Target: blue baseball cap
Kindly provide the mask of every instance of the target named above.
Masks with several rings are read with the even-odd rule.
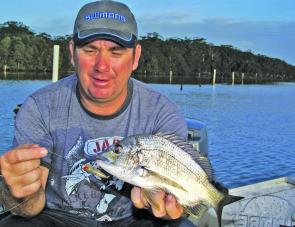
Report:
[[[92,41],[99,39],[106,39],[111,40],[125,47],[131,48],[135,46],[138,36],[137,24],[134,16],[128,7],[124,4],[119,2],[108,0],[103,0],[86,4],[79,11],[75,21],[74,29],[73,34],[73,38],[75,45],[80,46]]]

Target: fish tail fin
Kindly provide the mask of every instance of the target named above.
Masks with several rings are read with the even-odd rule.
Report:
[[[222,212],[223,208],[223,207],[227,205],[235,202],[240,200],[244,198],[244,197],[229,195],[230,194],[225,194],[224,197],[219,203],[216,209],[216,212],[218,220],[219,226],[221,227]]]
[[[218,182],[214,180],[214,181],[211,182],[218,191],[222,194],[223,194],[223,198],[220,201],[215,208],[216,213],[217,215],[219,226],[221,226],[221,222],[222,216],[223,207],[227,205],[235,202],[240,200],[244,198],[244,197],[229,195],[229,191],[227,187],[225,187],[223,183]]]

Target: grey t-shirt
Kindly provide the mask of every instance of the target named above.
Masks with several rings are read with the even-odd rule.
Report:
[[[117,141],[127,136],[139,134],[154,134],[158,132],[172,132],[184,138],[187,136],[187,128],[184,120],[178,108],[162,94],[153,90],[143,83],[131,78],[128,84],[128,96],[122,108],[116,113],[110,116],[98,116],[87,111],[80,103],[77,88],[77,75],[72,75],[53,84],[39,90],[27,98],[16,116],[14,146],[29,143],[35,143],[45,147],[51,152],[58,154],[56,155],[50,153],[42,159],[42,163],[50,169],[46,190],[47,199],[46,206],[52,209],[67,211],[73,214],[98,220],[117,220],[132,215],[132,204],[129,198],[130,194],[130,187],[121,181],[114,178],[106,181],[84,171],[82,166],[88,163],[95,166],[95,161],[105,149]]]

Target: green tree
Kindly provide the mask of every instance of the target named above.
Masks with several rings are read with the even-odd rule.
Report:
[[[7,36],[5,36],[2,40],[1,38],[0,45],[0,65],[3,66],[6,64],[7,64],[8,58],[10,52],[11,44],[11,38]]]

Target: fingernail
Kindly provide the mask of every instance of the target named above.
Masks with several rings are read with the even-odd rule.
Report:
[[[42,148],[39,152],[40,154],[45,156],[46,154],[47,156],[48,151],[44,148]]]

